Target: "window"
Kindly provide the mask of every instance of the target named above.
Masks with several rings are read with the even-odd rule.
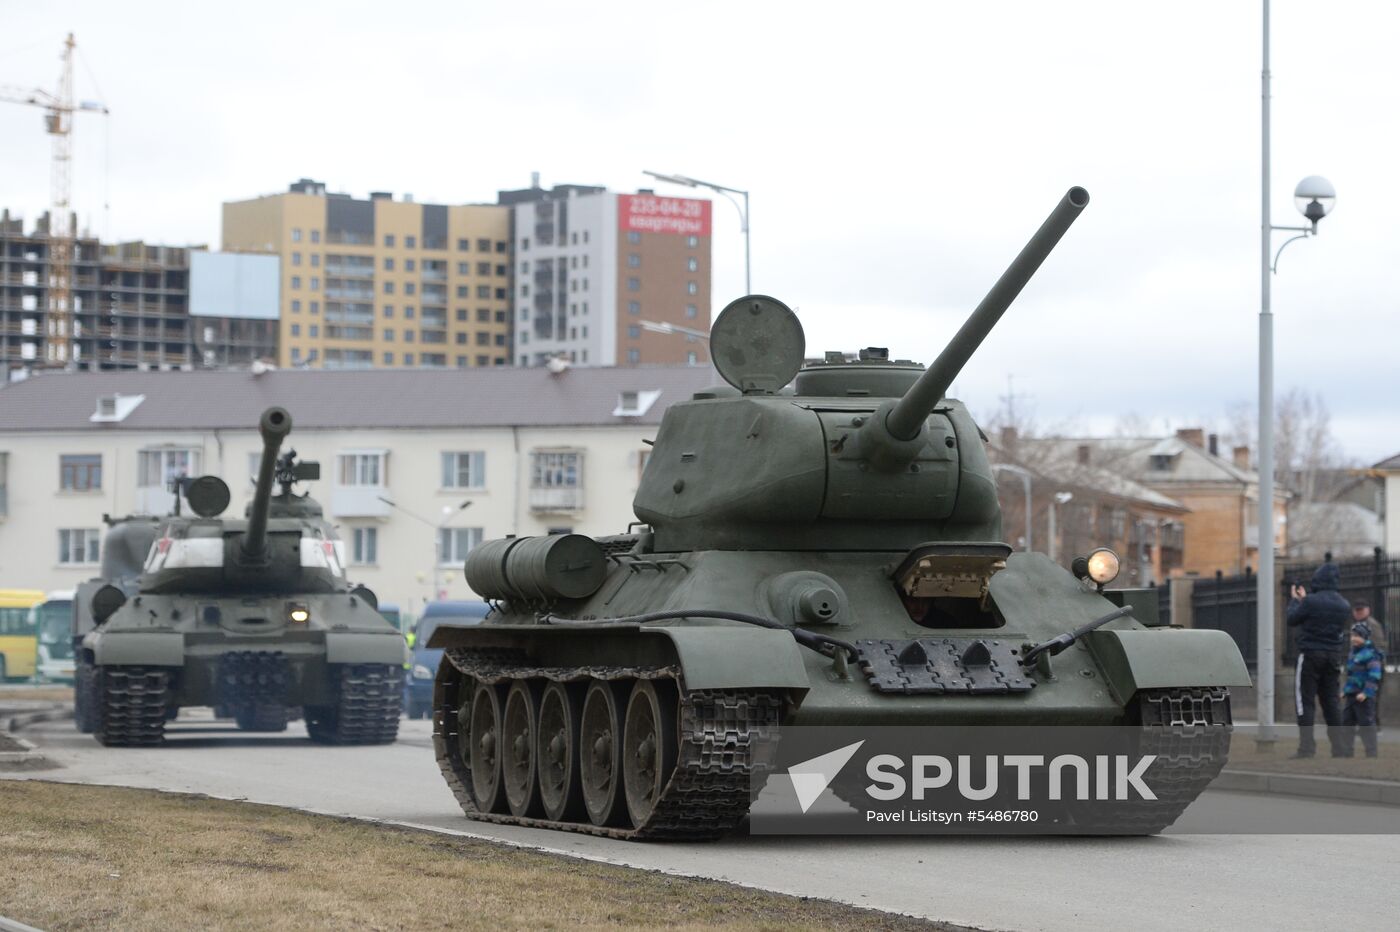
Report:
[[[698,354],[693,351],[687,351],[687,365],[696,365],[698,362]]]
[[[638,349],[632,348],[627,351],[627,360],[629,364],[638,364],[640,361],[640,353]]]
[[[638,291],[640,288],[640,280],[635,277],[629,277],[627,280],[627,290],[632,291]]]
[[[522,274],[528,274],[530,269],[530,264],[528,260],[521,261],[521,270]]]
[[[100,535],[98,529],[62,529],[58,530],[59,540],[59,563],[66,565],[85,565],[98,563],[100,555]]]
[[[685,307],[685,316],[688,318],[693,319],[698,316],[698,307],[694,304],[687,304]]]
[[[404,365],[408,366],[412,366],[414,363],[414,355],[410,353],[406,353],[404,356]]]
[[[377,527],[357,527],[352,530],[351,563],[355,565],[373,565],[377,563]]]
[[[415,331],[411,330],[405,330],[404,333],[404,342],[412,343],[415,339]]]
[[[482,331],[478,331],[475,336],[476,345],[483,346],[489,345],[490,334]]]
[[[310,265],[313,267],[320,267],[320,261],[321,259],[320,254],[310,254]]]
[[[415,315],[415,308],[411,305],[406,305],[404,308],[404,317],[407,319],[414,319]]]
[[[503,323],[507,321],[506,312],[507,311],[501,310],[495,312],[494,318],[496,322]],[[486,317],[482,315],[485,313],[489,313],[488,309],[478,309],[478,318],[485,321]]]
[[[628,335],[629,339],[636,339],[640,338],[640,325],[628,325]]]
[[[138,487],[143,488],[167,489],[170,481],[177,478],[197,475],[199,468],[199,451],[188,449],[161,449],[159,450],[143,450],[138,453]]]
[[[477,265],[477,274],[484,276],[489,276],[491,273],[491,262],[479,262]]]
[[[389,271],[393,271],[395,267],[395,261],[393,257],[385,257],[383,261],[384,270]]]
[[[405,248],[411,249],[416,248],[416,237],[409,235],[405,237]]]
[[[694,295],[698,293],[698,286],[696,282],[692,281],[687,283],[686,288],[688,294]]]
[[[445,452],[441,453],[442,475],[442,489],[478,489],[484,487],[484,452],[474,451],[472,452]]]
[[[102,458],[100,454],[70,454],[60,456],[60,488],[67,491],[93,491],[101,489]]]
[[[293,313],[300,313],[302,309],[300,300],[293,300],[291,303],[291,309]]]
[[[405,259],[404,270],[407,272],[412,272],[416,270],[416,263],[414,259]]]
[[[383,340],[386,342],[393,342],[395,338],[395,331],[392,329],[385,329],[383,332]]]
[[[310,278],[310,289],[314,291],[319,290],[320,286],[320,281],[319,277],[314,276]]]
[[[688,235],[686,242],[687,247],[694,248],[699,246],[699,238],[695,235]]]
[[[291,232],[291,238],[293,242],[301,242],[302,238],[302,230],[299,228],[293,228]]]
[[[491,289],[489,285],[478,285],[476,295],[480,299],[489,299],[491,296]]]
[[[687,260],[687,267],[688,271],[693,272],[698,271],[698,259],[694,257],[689,257]]]
[[[481,528],[441,528],[439,532],[439,545],[438,550],[439,564],[444,566],[461,565],[470,551],[481,543],[483,532]]]
[[[293,337],[300,336],[300,329],[301,329],[299,324],[292,324],[290,328],[291,334]]]
[[[508,249],[508,245],[506,241],[495,241],[495,252],[502,254],[506,253]]]
[[[627,243],[634,245],[641,243],[641,236],[639,231],[629,231],[627,234]]]
[[[384,238],[384,246],[388,248],[393,248],[395,245],[395,236],[392,234],[386,234]]]
[[[589,241],[589,231],[584,229],[583,234],[583,241],[586,245]]]
[[[641,258],[639,254],[633,253],[629,253],[627,257],[627,265],[631,268],[639,268],[641,264]]]
[[[310,241],[314,244],[319,244],[321,241],[321,235],[319,230],[310,230]]]
[[[320,306],[319,301],[314,300],[310,302],[310,313],[314,315],[319,314]]]
[[[319,336],[319,326],[314,324],[309,326],[309,336],[314,338]]]
[[[293,252],[291,256],[293,266],[300,266],[302,263],[302,254],[299,252]]]
[[[463,308],[457,308],[455,311],[455,319],[459,322],[466,322],[469,318],[467,309]]]
[[[301,278],[298,276],[291,276],[291,289],[301,289]]]
[[[640,315],[641,311],[640,303],[636,301],[629,301],[627,308],[629,314],[635,316]]]
[[[580,486],[582,454],[574,452],[532,453],[532,470],[531,487],[538,489],[574,489]]]
[[[383,294],[395,294],[394,282],[390,281],[385,281],[383,284]]]
[[[457,251],[469,251],[470,243],[468,239],[462,238],[457,240]]]
[[[383,355],[383,364],[387,366],[393,366],[393,353],[389,352],[385,352]]]
[[[508,273],[507,267],[501,264],[495,265],[495,274],[498,276],[506,276]]]
[[[466,285],[457,285],[455,294],[457,298],[468,298],[470,295],[470,286]]]
[[[407,282],[404,286],[404,294],[408,295],[412,295],[416,293],[416,284],[412,282]]]
[[[386,453],[344,453],[337,456],[337,472],[339,484],[343,486],[358,486],[383,487],[387,484]]]
[[[494,337],[494,345],[499,346],[506,346],[506,334],[496,334]]]
[[[459,261],[457,264],[457,274],[462,275],[466,275],[470,274],[470,263],[465,261]],[[526,263],[527,267],[528,263]]]
[[[480,252],[485,252],[489,253],[491,250],[491,239],[482,238],[477,240],[477,250]],[[524,241],[523,248],[528,249],[529,247],[529,242],[527,237]]]
[[[455,334],[455,342],[460,345],[466,344],[468,335],[464,332],[459,332]]]

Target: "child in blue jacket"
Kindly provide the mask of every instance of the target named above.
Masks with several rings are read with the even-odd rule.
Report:
[[[1351,627],[1351,651],[1348,658],[1345,683],[1343,691],[1345,702],[1343,713],[1343,724],[1347,730],[1344,756],[1354,756],[1354,736],[1359,729],[1366,757],[1377,757],[1376,710],[1383,667],[1381,655],[1371,640],[1371,629],[1366,623],[1358,623]]]

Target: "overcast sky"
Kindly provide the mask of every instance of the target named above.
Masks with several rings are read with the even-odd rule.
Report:
[[[546,185],[572,181],[628,190],[647,185],[642,168],[682,173],[752,190],[753,287],[799,309],[811,353],[874,344],[928,362],[1070,184],[1088,187],[1093,202],[958,381],[957,394],[985,416],[997,408],[1011,378],[1020,404],[1046,423],[1094,433],[1132,414],[1159,429],[1223,421],[1227,407],[1256,397],[1258,281],[1260,3],[986,2],[819,4],[610,2],[138,3],[0,0],[0,84],[54,87],[63,33],[72,28],[79,42],[78,97],[105,99],[112,117],[78,117],[74,201],[82,221],[103,237],[218,245],[221,201],[280,191],[304,175],[360,197],[380,188],[438,203],[485,201],[541,172]],[[1317,240],[1290,245],[1275,279],[1277,386],[1322,393],[1346,454],[1368,462],[1400,451],[1400,261],[1400,158],[1400,9],[1385,3],[1276,1],[1273,19],[1275,223],[1300,223],[1290,192],[1303,175],[1326,174],[1340,195]],[[0,204],[34,217],[47,205],[49,144],[36,109],[0,104]],[[715,312],[743,290],[743,252],[736,211],[715,204]]]

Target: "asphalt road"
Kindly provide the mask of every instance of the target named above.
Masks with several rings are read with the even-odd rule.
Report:
[[[152,749],[104,749],[63,721],[35,726],[24,733],[63,769],[10,776],[185,791],[381,820],[499,840],[614,863],[735,882],[791,894],[825,898],[989,929],[1312,929],[1336,925],[1383,928],[1393,923],[1393,904],[1384,898],[1344,896],[1340,878],[1373,871],[1400,858],[1400,809],[1373,809],[1342,803],[1309,803],[1322,825],[1391,823],[1392,834],[1324,835],[1221,835],[1178,833],[1152,838],[817,838],[737,836],[709,844],[644,844],[469,821],[462,815],[432,760],[429,722],[405,722],[396,745],[366,748],[313,746],[297,722],[284,735],[251,736],[214,721],[185,718],[169,728],[167,745]],[[1217,792],[1203,795],[1176,827],[1204,831],[1220,813],[1251,806],[1259,818],[1296,810],[1288,798]]]

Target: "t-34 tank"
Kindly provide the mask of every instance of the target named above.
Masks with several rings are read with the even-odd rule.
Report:
[[[293,423],[287,410],[273,406],[262,414],[259,427],[263,443],[256,488],[244,521],[219,518],[230,502],[229,487],[212,475],[180,482],[192,514],[162,518],[135,586],[108,582],[86,596],[94,628],[82,638],[80,660],[90,671],[94,734],[104,745],[147,745],[162,742],[165,722],[183,706],[216,706],[230,711],[241,728],[254,731],[282,731],[297,713],[303,714],[312,740],[339,744],[386,743],[395,740],[400,714],[405,643],[397,630],[379,615],[373,593],[346,580],[341,542],[314,499],[291,491],[295,482],[319,478],[319,464],[295,461],[295,451],[277,455]]]
[[[751,803],[751,778],[772,764],[775,725],[1123,725],[1155,749],[1167,778],[1156,800],[1126,804],[1106,826],[1090,806],[1065,814],[1065,823],[1087,831],[1155,832],[1172,822],[1220,770],[1229,746],[1228,687],[1250,682],[1238,650],[1225,633],[1158,626],[1155,590],[1105,590],[1118,561],[1107,549],[1076,560],[1073,573],[1034,551],[1015,553],[1004,543],[994,477],[980,431],[962,403],[944,397],[955,377],[1088,201],[1087,191],[1072,188],[928,370],[877,349],[805,363],[803,332],[794,314],[774,298],[752,295],[731,303],[713,324],[711,357],[731,388],[708,391],[666,410],[633,505],[643,526],[634,534],[596,539],[573,535],[495,540],[473,550],[464,568],[471,588],[497,606],[485,623],[469,628],[440,627],[430,643],[447,649],[435,683],[435,751],[442,771],[468,816],[641,838],[716,837],[740,822]]]

